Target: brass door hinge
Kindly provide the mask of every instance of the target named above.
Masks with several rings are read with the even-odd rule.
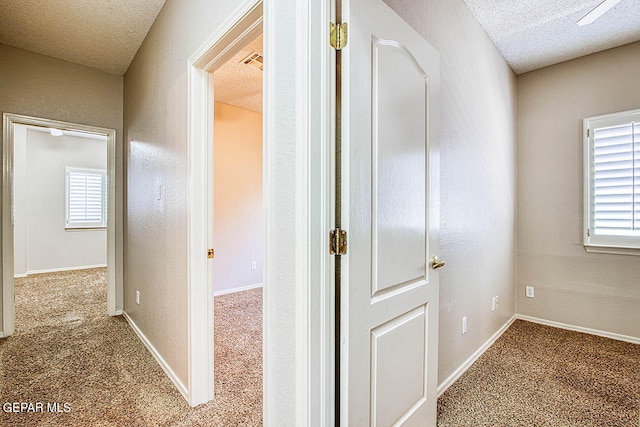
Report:
[[[215,254],[214,249],[208,249],[207,253],[207,257],[210,259],[213,259]]]
[[[333,48],[337,50],[343,49],[347,44],[348,32],[348,28],[347,23],[342,23],[336,24],[332,22],[330,24],[330,43]]]
[[[330,231],[330,255],[345,255],[347,252],[347,232],[338,228]]]

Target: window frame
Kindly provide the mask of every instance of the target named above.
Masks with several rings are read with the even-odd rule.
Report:
[[[593,177],[593,148],[595,129],[631,123],[640,123],[640,109],[631,110],[590,117],[583,118],[583,180],[584,184],[583,201],[584,226],[583,235],[583,244],[587,252],[629,255],[640,255],[640,236],[595,235],[592,215],[593,197],[592,185]],[[632,200],[632,209],[635,209],[634,202]],[[632,133],[636,132],[632,127]]]
[[[64,225],[65,231],[80,230],[98,230],[107,228],[108,220],[107,216],[108,210],[108,177],[106,169],[99,169],[65,166],[65,210]],[[70,220],[69,216],[70,212],[70,173],[95,174],[100,174],[102,178],[101,181],[101,222],[78,222],[70,224]]]

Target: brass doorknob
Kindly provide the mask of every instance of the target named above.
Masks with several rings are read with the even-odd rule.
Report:
[[[437,256],[434,256],[431,261],[431,265],[432,269],[437,269],[442,267],[445,266],[445,262],[440,260],[439,260]]]

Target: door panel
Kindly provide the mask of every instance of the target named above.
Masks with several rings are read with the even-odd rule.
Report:
[[[343,223],[349,234],[349,252],[342,259],[342,311],[341,422],[347,426],[436,425],[438,291],[438,272],[430,268],[429,260],[437,254],[438,214],[437,98],[439,75],[438,54],[429,44],[380,0],[350,0],[345,7],[344,21],[349,24],[349,43],[342,53],[343,154],[346,162],[343,168]]]
[[[372,124],[374,128],[372,136],[372,220],[373,228],[372,243],[374,264],[373,285],[373,296],[378,296],[386,291],[412,285],[419,281],[425,282],[426,220],[426,164],[425,152],[426,130],[426,76],[413,57],[403,46],[390,41],[373,38],[372,75]]]
[[[415,410],[421,407],[427,396],[425,375],[427,371],[426,339],[427,319],[426,306],[423,306],[402,315],[372,330],[372,356],[371,379],[372,383],[371,406],[372,410],[371,419],[371,426],[390,426],[397,420],[409,418]],[[398,359],[397,354],[403,354],[402,360]]]

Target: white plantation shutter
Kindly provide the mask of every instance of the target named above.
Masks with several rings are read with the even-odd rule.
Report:
[[[593,176],[594,196],[593,204],[594,232],[598,234],[604,234],[623,235],[630,232],[640,233],[640,124],[631,123],[626,125],[594,130],[594,172]]]
[[[586,154],[585,177],[588,181],[586,185],[585,203],[587,235],[585,245],[626,248],[640,248],[640,110],[585,119],[588,135],[585,145]]]
[[[106,227],[106,171],[86,169],[67,168],[66,173],[67,192],[66,223],[66,228],[83,228]]]

